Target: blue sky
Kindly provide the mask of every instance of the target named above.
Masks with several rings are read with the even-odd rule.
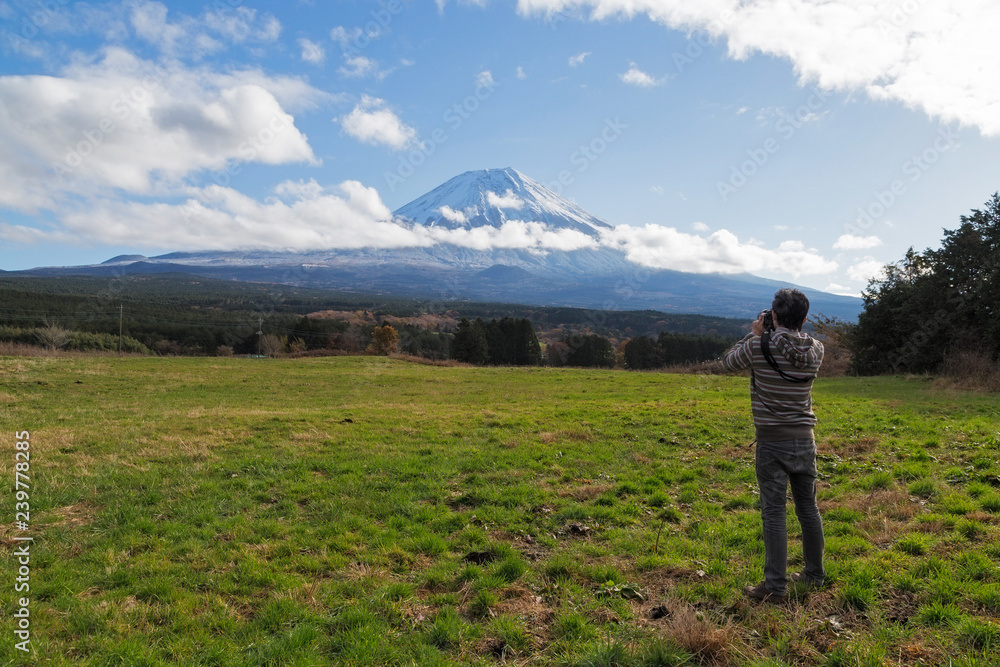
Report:
[[[426,244],[390,212],[463,171],[512,166],[618,227],[608,241],[644,265],[698,271],[746,272],[840,293],[858,294],[883,263],[899,260],[908,247],[927,248],[1000,187],[1000,59],[991,27],[1000,24],[999,4],[982,0],[899,0],[883,3],[806,0],[704,0],[585,0],[321,2],[92,2],[0,0],[0,269],[97,263],[118,254],[263,247],[298,249]]]

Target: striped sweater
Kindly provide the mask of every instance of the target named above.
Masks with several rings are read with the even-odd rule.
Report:
[[[787,381],[767,363],[761,348],[761,338],[750,333],[729,350],[722,361],[722,367],[728,371],[752,369],[751,404],[758,442],[775,442],[794,439],[812,439],[816,418],[812,410],[811,390],[813,381],[798,383]],[[794,377],[815,376],[820,367],[824,352],[823,344],[806,334],[779,327],[771,334],[770,351],[778,366],[786,374]]]

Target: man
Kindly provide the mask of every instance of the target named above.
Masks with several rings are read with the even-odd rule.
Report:
[[[809,301],[801,291],[781,288],[775,295],[770,314],[773,319],[773,332],[765,325],[767,310],[752,324],[752,332],[727,352],[721,364],[728,371],[751,369],[751,404],[756,433],[756,474],[759,487],[765,551],[764,580],[756,586],[747,586],[743,592],[754,601],[784,602],[787,592],[786,492],[790,482],[796,514],[801,527],[804,564],[803,572],[791,575],[791,579],[819,587],[826,578],[823,562],[825,544],[822,523],[816,500],[816,449],[813,429],[817,419],[812,410],[811,387],[821,364],[824,350],[822,344],[801,331],[808,315]]]

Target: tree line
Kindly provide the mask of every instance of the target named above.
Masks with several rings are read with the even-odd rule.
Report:
[[[54,325],[68,331],[74,339],[62,349],[117,350],[121,330],[123,344],[134,350],[170,355],[256,354],[260,351],[311,352],[327,349],[349,354],[362,353],[370,346],[373,329],[389,320],[398,334],[397,351],[436,360],[452,359],[452,340],[458,316],[487,321],[527,320],[533,325],[541,345],[542,362],[558,365],[603,365],[611,359],[606,344],[582,336],[600,336],[610,342],[618,363],[621,357],[620,342],[641,332],[673,331],[699,335],[739,336],[743,320],[645,311],[614,312],[571,308],[478,303],[436,303],[374,295],[343,293],[291,286],[236,282],[183,274],[150,274],[119,276],[67,276],[34,277],[0,274],[0,327],[0,339],[38,345],[40,331]],[[365,323],[305,316],[326,311],[365,312]],[[511,353],[494,351],[494,358],[523,360],[534,352]],[[399,322],[400,318],[414,318],[413,324]],[[496,340],[493,348],[504,349]]]
[[[495,365],[516,366],[539,365],[542,359],[541,347],[532,323],[526,318],[517,319],[510,317],[505,317],[500,320],[493,319],[488,323],[479,318],[471,322],[465,317],[460,320],[453,336],[451,357],[457,361],[479,365]]]
[[[735,340],[714,336],[697,335],[693,336],[667,332],[661,332],[655,340],[647,335],[630,339],[624,346],[623,352],[626,369],[645,370],[669,366],[703,362],[720,358],[733,344]]]
[[[900,261],[885,266],[881,274],[871,279],[863,294],[864,308],[856,324],[834,321],[824,322],[826,331],[850,350],[852,370],[861,375],[940,372],[950,360],[969,355],[980,359],[982,364],[995,364],[1000,356],[1000,202],[1000,194],[994,193],[982,209],[973,209],[969,214],[960,216],[959,227],[945,231],[940,248],[918,252],[911,247]]]

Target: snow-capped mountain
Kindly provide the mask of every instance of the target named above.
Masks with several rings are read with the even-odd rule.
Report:
[[[776,289],[786,284],[747,275],[696,274],[644,268],[628,260],[624,252],[601,243],[602,235],[614,227],[515,169],[469,170],[394,211],[395,222],[428,242],[416,247],[292,252],[265,249],[235,252],[177,252],[150,258],[127,254],[90,267],[36,269],[26,273],[49,275],[64,273],[108,274],[182,272],[238,280],[248,280],[453,301],[472,300],[612,310],[652,309],[661,311],[753,317],[770,302]],[[812,311],[851,320],[861,311],[861,300],[804,289],[812,303]]]
[[[428,264],[472,270],[482,270],[496,266],[515,267],[525,274],[557,283],[567,279],[578,280],[588,277],[620,275],[631,266],[622,251],[600,246],[601,231],[614,229],[611,225],[513,168],[470,171],[455,177],[424,195],[397,209],[393,214],[398,223],[409,226],[418,225],[438,232],[440,242],[428,247],[397,251],[395,255],[400,261],[424,265]],[[462,235],[447,232],[474,231],[500,233],[516,226],[515,235],[530,227],[533,234],[545,234],[570,240],[573,249],[556,249],[541,244],[508,247],[494,238],[487,249],[463,242]]]
[[[431,227],[438,226],[454,229],[470,229],[487,225],[500,229],[507,221],[540,222],[553,229],[573,229],[598,239],[601,231],[613,229],[612,225],[592,215],[574,203],[560,196],[540,183],[511,168],[470,171],[455,177],[424,195],[398,209],[394,214],[397,218]]]

